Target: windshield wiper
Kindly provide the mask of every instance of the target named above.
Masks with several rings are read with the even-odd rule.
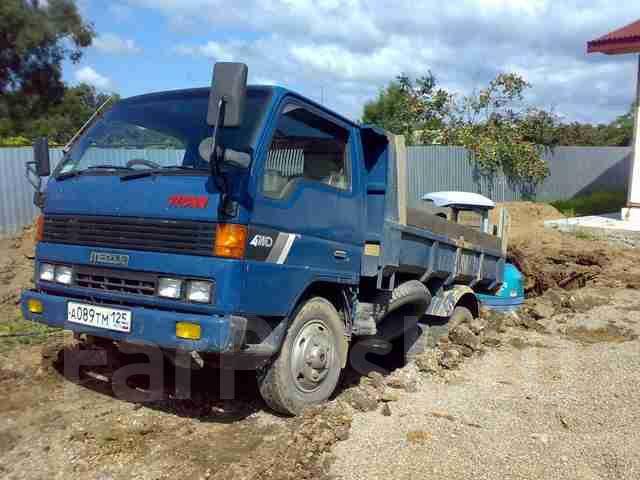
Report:
[[[77,176],[81,175],[87,172],[97,170],[117,170],[119,171],[124,170],[128,171],[133,170],[131,167],[111,165],[103,164],[105,165],[98,165],[90,166],[84,169],[80,170],[74,170],[60,174],[56,176],[56,180],[63,180]]]
[[[133,168],[132,167],[122,166],[103,164],[99,165],[96,165],[87,167],[84,171],[87,170],[112,169],[115,170],[133,170]]]
[[[136,179],[154,175],[169,171],[175,170],[182,171],[207,172],[208,174],[209,169],[191,167],[187,166],[179,165],[173,165],[175,166],[170,166],[159,168],[142,170],[123,175],[120,177],[121,181]]]

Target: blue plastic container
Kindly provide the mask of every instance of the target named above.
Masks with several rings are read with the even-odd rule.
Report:
[[[505,312],[515,311],[524,303],[524,278],[522,274],[513,264],[506,263],[504,273],[504,281],[502,287],[497,291],[495,295],[476,294],[483,306],[493,310]]]

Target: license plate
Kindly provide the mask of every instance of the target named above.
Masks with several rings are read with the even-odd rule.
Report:
[[[67,310],[67,320],[70,322],[120,332],[129,333],[131,329],[131,312],[129,311],[73,302],[69,302]]]

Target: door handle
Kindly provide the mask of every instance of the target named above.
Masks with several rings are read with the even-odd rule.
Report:
[[[334,258],[338,260],[346,260],[349,258],[347,252],[343,250],[338,250],[334,251]]]

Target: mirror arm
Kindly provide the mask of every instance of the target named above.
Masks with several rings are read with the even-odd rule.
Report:
[[[210,155],[210,162],[211,173],[216,184],[221,193],[219,208],[218,207],[220,218],[229,217],[234,217],[237,213],[237,205],[233,202],[229,196],[227,179],[221,171],[220,166],[220,158],[218,144],[221,130],[224,126],[225,113],[227,100],[221,96],[218,106],[218,117],[214,128],[212,140],[212,149]],[[224,150],[220,149],[223,156]]]
[[[220,132],[222,127],[223,127],[222,123],[224,122],[226,106],[226,101],[224,98],[220,98],[218,109],[218,115],[216,123],[214,127],[212,138],[212,147],[210,155],[210,167],[213,175],[217,176],[219,172],[219,166],[218,145]]]
[[[36,163],[35,161],[27,161],[26,164],[26,177],[28,181],[33,187],[36,191],[40,191],[42,183],[42,178],[37,174]]]
[[[45,199],[45,195],[42,189],[42,177],[39,176],[37,172],[36,161],[30,161],[26,163],[26,178],[33,187],[35,191],[34,193],[33,202],[35,206],[41,209],[44,207]]]

